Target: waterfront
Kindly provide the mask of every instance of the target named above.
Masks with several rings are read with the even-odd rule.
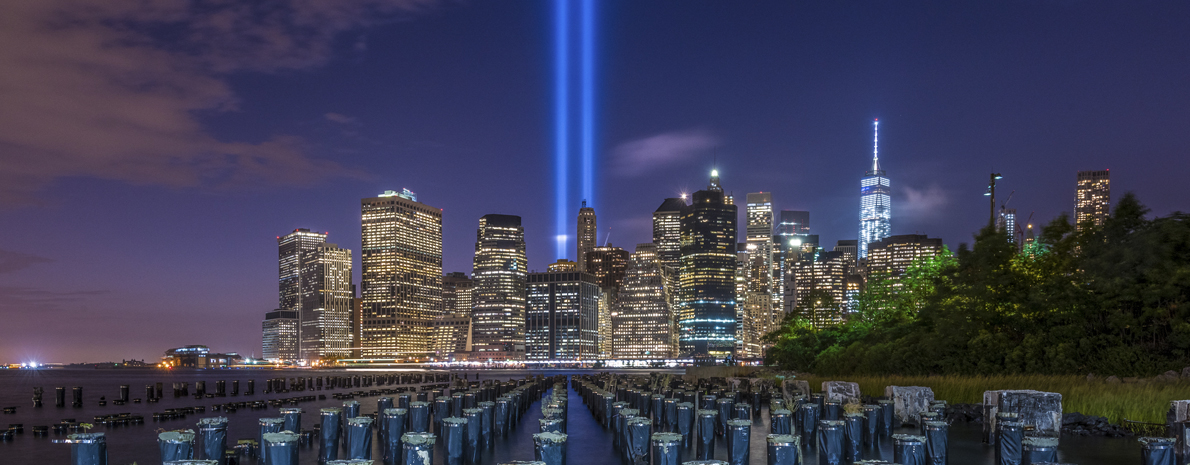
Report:
[[[0,406],[18,406],[17,413],[0,416],[0,424],[23,423],[26,431],[9,442],[0,442],[0,464],[69,463],[70,446],[50,443],[52,439],[65,437],[51,433],[48,437],[33,437],[31,426],[56,424],[66,417],[85,423],[95,416],[126,412],[145,416],[145,424],[112,427],[97,425],[90,431],[107,433],[110,465],[151,464],[160,462],[156,439],[157,430],[193,429],[199,418],[224,415],[229,419],[228,442],[257,437],[257,418],[278,416],[275,408],[258,410],[242,409],[235,412],[210,412],[209,406],[236,401],[253,401],[325,394],[328,399],[298,404],[303,410],[303,429],[310,429],[317,420],[316,409],[343,404],[331,397],[332,393],[389,388],[393,386],[264,394],[264,380],[269,378],[335,376],[401,373],[406,375],[412,371],[370,370],[68,370],[0,370]],[[619,463],[612,450],[612,434],[598,424],[577,394],[571,391],[569,398],[568,428],[571,439],[568,444],[567,465]],[[1084,465],[1140,463],[1139,447],[1134,438],[1063,437],[1060,448],[1062,462]],[[538,431],[537,419],[541,417],[540,404],[535,403],[507,437],[496,441],[494,446],[482,454],[480,463],[486,465],[515,460],[531,460],[533,456],[532,434]],[[951,426],[950,444],[951,464],[992,464],[994,456],[992,447],[981,444],[979,424],[958,424]],[[256,395],[219,398],[173,398],[167,387],[174,382],[207,381],[209,392],[216,380],[241,380],[241,393],[249,379],[256,380]],[[544,376],[590,374],[596,370],[486,370],[466,372],[470,378],[508,380],[539,374]],[[131,398],[143,397],[145,384],[164,382],[168,391],[159,403],[112,405],[122,383],[131,386]],[[765,435],[769,430],[767,410],[753,420],[751,444],[751,463],[765,463]],[[81,408],[54,408],[53,389],[57,386],[83,386],[85,405]],[[167,408],[206,406],[209,411],[180,419],[153,422],[151,414]],[[317,445],[301,446],[302,465],[317,463]],[[33,386],[42,386],[46,391],[44,408],[33,408],[31,400]],[[378,396],[358,398],[362,414],[374,413]],[[865,458],[892,458],[891,443],[882,449],[865,451]],[[717,458],[726,458],[727,446],[720,437],[715,449]],[[813,449],[806,449],[807,463],[817,463]],[[436,463],[445,463],[440,442],[435,457]],[[651,370],[621,370],[625,374],[646,374]],[[97,405],[100,396],[105,396],[109,403],[104,408]],[[683,460],[692,459],[693,450],[684,450]],[[241,464],[255,464],[253,459],[245,459]]]

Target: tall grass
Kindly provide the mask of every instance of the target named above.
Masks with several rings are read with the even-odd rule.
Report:
[[[1079,376],[1020,375],[990,376],[849,376],[827,377],[807,375],[798,377],[808,381],[813,389],[820,390],[821,382],[833,380],[857,382],[863,394],[874,397],[883,396],[885,386],[923,386],[932,388],[936,399],[946,400],[952,404],[963,403],[982,403],[983,392],[988,390],[1027,389],[1061,393],[1064,411],[1106,417],[1111,423],[1120,424],[1125,420],[1164,424],[1170,400],[1190,399],[1190,381],[1128,383],[1124,384],[1109,384],[1100,380],[1091,381]]]

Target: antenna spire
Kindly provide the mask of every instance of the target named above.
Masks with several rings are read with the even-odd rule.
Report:
[[[878,146],[878,118],[874,120],[874,138],[873,161],[873,172],[879,171]]]

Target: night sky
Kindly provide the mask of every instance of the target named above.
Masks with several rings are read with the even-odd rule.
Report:
[[[486,213],[523,216],[531,270],[553,261],[553,35],[552,2],[373,0],[245,2],[206,1],[9,0],[0,11],[0,362],[158,359],[166,348],[189,344],[260,355],[260,319],[277,305],[276,237],[299,227],[330,232],[329,240],[354,251],[359,280],[360,198],[409,187],[427,204],[444,209],[444,270],[470,272],[477,220]],[[893,187],[892,234],[926,233],[956,247],[987,222],[987,173],[1002,172],[1001,198],[1015,190],[1009,206],[1039,224],[1073,208],[1075,171],[1110,168],[1114,200],[1131,190],[1158,216],[1189,208],[1185,185],[1190,144],[1190,2],[955,2],[862,1],[812,3],[626,0],[599,3],[597,25],[596,140],[600,239],[627,248],[651,240],[651,213],[665,198],[703,188],[716,162],[725,188],[742,204],[747,192],[772,191],[776,208],[810,210],[812,231],[827,245],[858,236],[859,180],[871,162],[873,118],[880,118],[880,158]]]

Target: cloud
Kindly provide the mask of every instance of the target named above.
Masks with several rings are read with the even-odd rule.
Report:
[[[353,117],[331,112],[324,115],[324,118],[329,121],[342,124],[347,124],[354,123],[357,119]]]
[[[46,312],[54,312],[66,310],[86,310],[98,298],[109,295],[110,291],[100,290],[74,291],[54,291],[29,287],[17,286],[0,286],[0,309],[7,313],[29,313],[34,314]]]
[[[54,261],[51,259],[31,254],[0,249],[0,274],[15,272],[40,263],[49,263]]]
[[[422,9],[433,0],[346,0],[324,1],[286,0],[251,2],[228,0],[8,0],[0,17],[0,93],[4,98],[0,114],[0,203],[28,202],[51,182],[62,177],[83,176],[134,183],[176,186],[218,185],[239,183],[302,184],[328,176],[355,174],[333,162],[311,158],[300,140],[281,134],[258,143],[217,140],[204,129],[198,117],[237,109],[237,100],[226,79],[234,73],[264,73],[306,69],[324,64],[330,57],[336,36]]]
[[[931,185],[923,189],[917,189],[907,186],[902,188],[902,197],[893,204],[895,215],[913,219],[923,219],[941,215],[943,209],[949,202],[949,197],[943,189],[936,185]]]
[[[699,129],[663,133],[631,141],[621,144],[613,150],[613,171],[619,175],[631,177],[643,175],[660,168],[685,161],[704,153],[720,144],[719,139],[707,131]]]

